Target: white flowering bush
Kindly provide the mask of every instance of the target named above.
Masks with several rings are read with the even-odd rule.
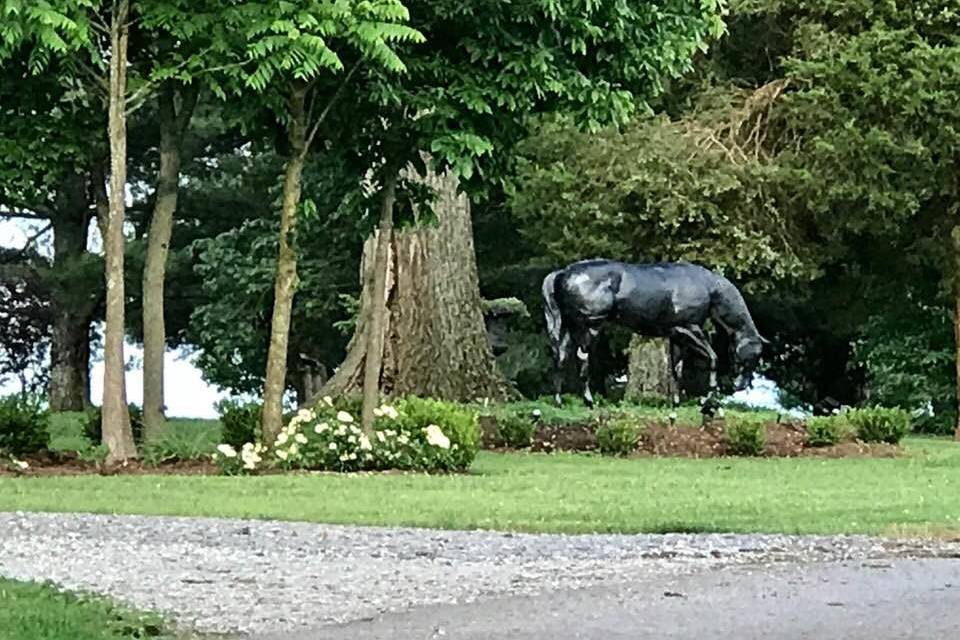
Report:
[[[419,470],[431,472],[465,470],[472,462],[479,447],[479,429],[475,415],[454,405],[435,401],[410,398],[399,401],[395,406],[384,405],[376,409],[372,435],[363,434],[360,424],[360,407],[358,402],[342,402],[335,404],[331,398],[324,398],[316,407],[298,411],[287,424],[269,449],[261,444],[247,443],[238,451],[230,445],[219,445],[215,459],[224,473],[232,474],[254,472],[266,467],[347,472],[366,470]]]

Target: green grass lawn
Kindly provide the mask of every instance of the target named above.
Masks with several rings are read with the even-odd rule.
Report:
[[[45,585],[17,582],[0,578],[0,637],[4,640],[115,640],[141,638],[173,638],[174,636],[165,630],[163,621],[155,615],[138,613],[116,605],[104,599],[82,597],[66,593]]]
[[[481,454],[469,475],[434,477],[419,475],[283,475],[255,477],[98,476],[0,479],[0,510],[53,511],[272,518],[321,522],[549,532],[628,532],[713,531],[825,533],[854,532],[878,533],[928,526],[953,531],[960,530],[960,445],[946,440],[913,438],[906,441],[908,456],[897,459],[754,459],[732,458],[704,460],[639,458],[626,460],[567,454]]]

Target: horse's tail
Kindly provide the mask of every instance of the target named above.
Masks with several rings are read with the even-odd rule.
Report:
[[[556,299],[556,280],[561,271],[553,271],[544,278],[542,285],[542,293],[544,301],[544,314],[546,322],[548,336],[555,351],[559,348],[562,332],[562,316],[561,311]]]

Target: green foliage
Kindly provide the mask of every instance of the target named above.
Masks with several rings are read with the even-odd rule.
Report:
[[[744,456],[759,456],[763,454],[766,444],[766,427],[761,421],[738,419],[727,416],[725,436],[730,454]]]
[[[843,417],[850,423],[858,440],[869,443],[881,443],[898,444],[902,438],[910,432],[911,422],[910,412],[897,408],[878,407],[852,409],[846,412]]]
[[[639,444],[643,429],[642,424],[632,417],[622,416],[605,422],[596,430],[597,448],[605,455],[625,456],[634,452]]]
[[[0,579],[0,630],[6,638],[21,640],[50,640],[57,638],[76,640],[131,640],[149,638],[174,640],[177,636],[159,616],[135,611],[102,598],[69,594],[53,586]]]
[[[258,402],[242,402],[235,400],[226,400],[218,403],[216,407],[222,427],[221,442],[238,449],[248,442],[256,442],[260,440],[260,435],[262,404]]]
[[[953,318],[945,308],[922,303],[910,298],[899,297],[896,305],[890,305],[864,325],[860,339],[855,344],[855,359],[864,369],[872,401],[882,405],[903,407],[913,413],[913,429],[918,432],[948,434],[952,433],[956,418],[955,389],[955,369],[956,348],[953,335]]]
[[[19,457],[36,453],[48,447],[49,439],[49,414],[41,400],[37,397],[17,394],[0,398],[0,452],[10,456]]]
[[[823,447],[835,445],[850,433],[851,429],[845,416],[841,415],[834,416],[818,416],[807,419],[804,424],[808,435],[807,441],[809,446],[816,447]]]
[[[530,446],[536,429],[536,424],[529,413],[523,412],[501,412],[496,415],[496,441],[499,445],[515,449],[522,449]]]
[[[86,412],[85,421],[83,425],[83,433],[90,442],[96,444],[102,441],[102,407],[93,407]],[[133,404],[128,405],[134,441],[139,444],[143,441],[143,413],[142,408]]]
[[[221,441],[222,428],[217,421],[195,420],[184,420],[167,421],[165,432],[159,437],[149,441],[141,447],[142,459],[149,464],[157,464],[174,461],[197,460],[210,456],[215,450],[217,443]]]

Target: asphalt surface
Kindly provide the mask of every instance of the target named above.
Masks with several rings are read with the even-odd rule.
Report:
[[[405,640],[477,640],[652,639],[741,640],[760,639],[931,640],[960,638],[960,559],[897,559],[856,562],[724,567],[684,576],[644,577],[614,585],[559,591],[536,596],[513,596],[481,600],[471,604],[426,606],[310,631],[248,636],[252,640]]]

